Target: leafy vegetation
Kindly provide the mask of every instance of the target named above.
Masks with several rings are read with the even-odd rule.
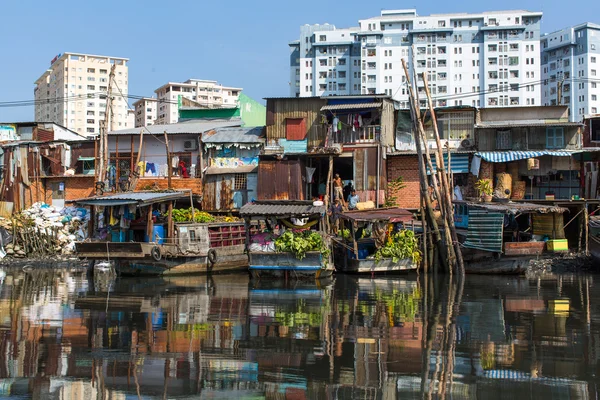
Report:
[[[309,230],[296,233],[288,230],[275,240],[275,247],[278,252],[290,252],[294,254],[297,259],[302,260],[308,251],[320,251],[323,256],[327,257],[329,253],[329,250],[323,238],[318,232]]]
[[[493,193],[493,189],[491,180],[487,179],[481,179],[476,182],[475,187],[478,192],[479,192],[480,196],[491,196]]]
[[[392,258],[393,262],[397,262],[403,259],[410,258],[415,263],[420,263],[422,255],[419,246],[418,240],[413,231],[409,230],[402,230],[392,235],[384,247],[380,248],[375,254],[375,259],[378,261],[388,258]]]
[[[173,209],[172,215],[175,222],[192,222],[192,209],[191,207],[187,209]],[[203,223],[214,222],[216,218],[212,215],[208,213],[196,210],[194,212],[194,217],[193,221],[199,223]]]
[[[401,176],[397,178],[388,182],[388,194],[385,202],[383,207],[396,207],[398,199],[396,195],[397,195],[400,190],[406,187],[403,180]]]

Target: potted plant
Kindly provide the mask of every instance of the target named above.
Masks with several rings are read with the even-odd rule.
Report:
[[[481,179],[476,182],[475,187],[479,193],[480,198],[485,202],[491,202],[492,200],[493,189],[491,180],[487,179]]]

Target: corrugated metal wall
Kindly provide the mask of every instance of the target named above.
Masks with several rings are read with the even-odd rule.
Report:
[[[321,146],[324,141],[324,137],[325,130],[320,123],[320,108],[326,104],[325,100],[317,98],[284,98],[280,99],[267,99],[267,125],[266,129],[267,145],[273,140],[286,139],[286,119],[304,118],[308,139],[308,148]]]
[[[261,160],[259,164],[258,181],[258,200],[304,200],[304,188],[303,177],[305,172],[304,163],[300,160]]]

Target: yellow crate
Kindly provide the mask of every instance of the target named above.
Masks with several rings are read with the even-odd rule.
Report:
[[[554,240],[549,240],[546,242],[548,251],[557,252],[569,251],[568,250],[568,243],[567,239],[552,239]]]

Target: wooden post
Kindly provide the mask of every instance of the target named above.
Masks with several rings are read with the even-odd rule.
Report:
[[[172,166],[171,153],[170,153],[168,137],[166,130],[164,132],[165,145],[166,147],[167,160],[168,180],[168,189],[172,188],[171,184],[172,170]],[[191,198],[191,193],[190,196]]]
[[[333,156],[329,155],[329,165],[326,183],[326,192],[324,198],[324,203],[327,211],[329,211],[331,205],[330,202],[330,194],[332,193],[331,182],[333,171]],[[330,218],[327,218],[327,232],[331,234],[332,231],[331,220]]]
[[[168,204],[167,228],[167,243],[173,243],[174,231],[172,215],[173,209],[173,201],[170,201]]]
[[[189,189],[190,195],[190,204],[192,212],[192,221],[196,222],[195,221],[195,210],[193,202],[193,196],[192,189]]]
[[[137,164],[134,164],[134,156],[133,158],[134,152],[133,148],[134,146],[134,142],[133,135],[130,135],[130,171],[135,171],[135,168],[137,168]]]
[[[139,178],[144,171],[141,170],[141,167],[138,171],[138,165],[140,162],[141,155],[143,147],[144,127],[140,131],[138,150],[137,156],[133,167],[130,171],[130,183],[129,185],[130,191],[134,191],[137,185]],[[132,146],[131,153],[133,159],[133,134],[132,137],[132,142],[131,140]]]
[[[586,256],[589,256],[589,216],[587,204],[587,201],[585,201],[584,219],[585,229],[585,252]]]
[[[421,198],[424,200],[427,220],[433,234],[433,241],[437,250],[438,259],[442,263],[443,267],[447,268],[447,259],[443,255],[447,253],[441,241],[441,237],[437,222],[433,212],[433,207],[427,189],[426,173],[422,144],[422,123],[419,109],[411,82],[406,62],[403,60],[402,62],[406,77],[411,101],[410,103],[411,117],[413,124],[413,129],[415,132],[415,141],[418,158],[420,189]],[[432,259],[432,265],[435,264],[435,255]]]
[[[149,242],[153,242],[154,238],[153,237],[153,222],[152,215],[153,207],[151,203],[148,207],[147,224],[147,234],[149,238]]]
[[[423,253],[423,265],[425,274],[427,274],[429,269],[428,262],[428,251],[427,230],[427,226],[425,218],[425,212],[424,201],[421,196],[420,203],[421,217],[422,231],[423,239],[422,237]]]
[[[441,145],[437,123],[437,119],[433,105],[431,95],[428,86],[427,75],[422,73],[424,86],[432,119],[432,123],[437,147],[438,161],[437,168],[441,173],[442,193],[443,199],[437,198],[445,203],[445,207],[446,211],[444,217],[446,218],[451,237],[451,243],[448,243],[449,245],[454,244],[454,252],[460,273],[464,276],[464,265],[462,257],[462,253],[458,241],[458,237],[455,229],[453,215],[453,210],[451,190],[448,180],[448,176],[445,171],[445,165],[443,155],[443,149]],[[448,160],[450,164],[450,157]]]
[[[198,169],[199,173],[197,174],[202,181],[203,179],[203,171],[204,159],[203,155],[202,138],[200,134],[198,141],[199,141],[199,164]]]

